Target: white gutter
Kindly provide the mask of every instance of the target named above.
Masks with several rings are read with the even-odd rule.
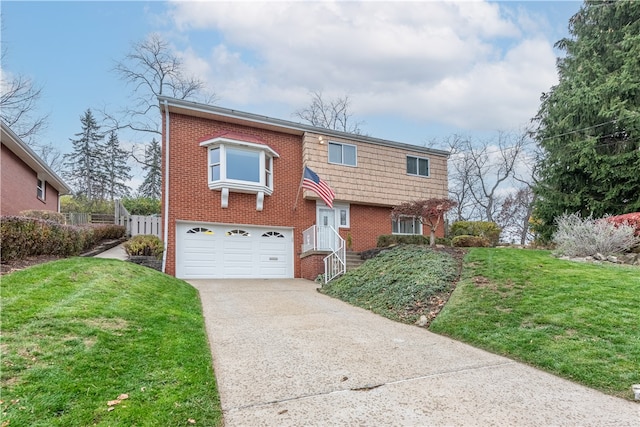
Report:
[[[168,241],[169,207],[169,135],[169,109],[167,100],[164,100],[165,114],[165,177],[164,202],[163,240],[164,244],[163,243],[164,248],[162,260],[162,272],[166,272],[166,265]]]

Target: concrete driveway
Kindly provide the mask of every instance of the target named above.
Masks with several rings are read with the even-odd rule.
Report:
[[[399,426],[454,425],[540,426],[553,425],[596,426],[640,426],[640,404],[611,397],[513,361],[429,332],[422,328],[400,324],[318,293],[314,283],[299,279],[286,280],[189,280],[200,292],[226,426]]]

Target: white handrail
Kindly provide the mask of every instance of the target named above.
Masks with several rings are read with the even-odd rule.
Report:
[[[331,254],[324,258],[324,265],[325,269],[324,280],[325,284],[346,272],[346,251],[345,242],[337,232],[332,227],[328,227],[335,233],[336,240],[338,243],[337,247]]]

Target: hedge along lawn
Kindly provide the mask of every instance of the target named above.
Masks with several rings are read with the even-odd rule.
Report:
[[[640,383],[640,268],[614,265],[588,264],[557,259],[551,256],[550,252],[533,250],[476,248],[467,253],[462,279],[443,310],[430,326],[431,330],[524,362],[615,396],[633,399],[632,385]]]
[[[217,426],[222,424],[221,410],[197,291],[186,283],[148,268],[117,260],[86,258],[70,258],[36,266],[4,276],[1,281],[2,309],[2,350],[1,373],[3,426],[114,426],[155,425],[162,426],[195,425]]]

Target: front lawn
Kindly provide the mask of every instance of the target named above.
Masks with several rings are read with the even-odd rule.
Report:
[[[463,277],[443,310],[430,326],[431,331],[450,336],[478,347],[522,361],[604,392],[633,400],[632,385],[640,383],[640,269],[636,267],[589,264],[556,259],[548,251],[478,248],[470,251],[465,260]]]
[[[36,266],[4,276],[0,285],[2,301],[1,374],[3,426],[137,426],[222,425],[222,418],[210,353],[197,291],[186,283],[144,267],[116,260],[88,258],[70,258]]]

